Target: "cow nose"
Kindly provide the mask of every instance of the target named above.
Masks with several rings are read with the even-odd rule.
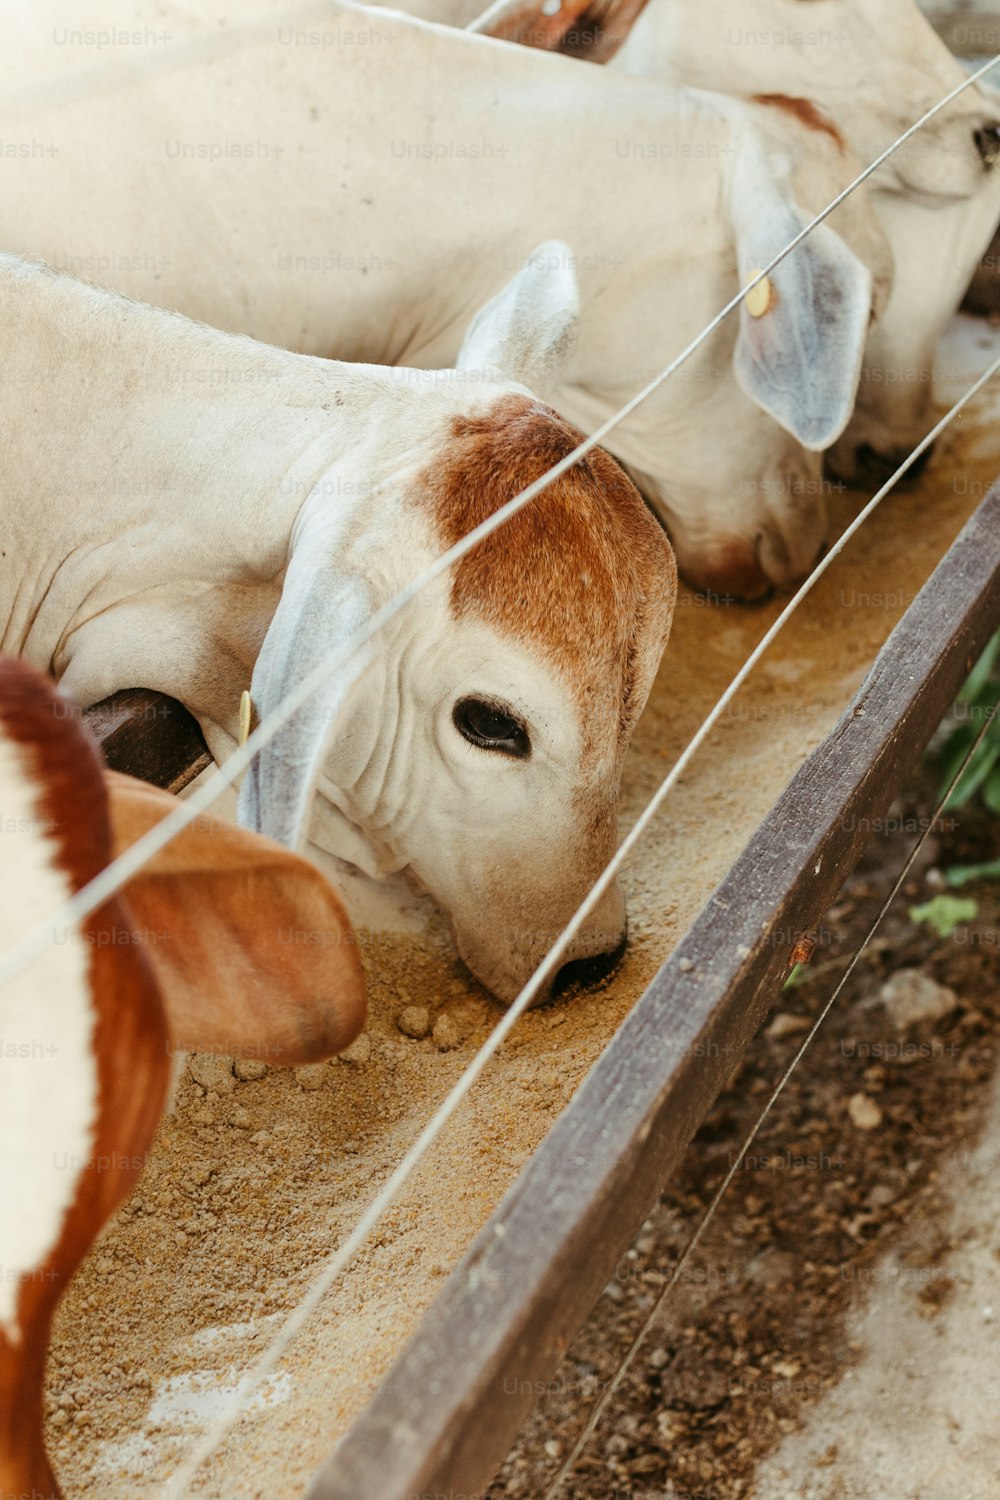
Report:
[[[687,583],[698,592],[707,595],[712,602],[727,603],[752,601],[756,602],[769,597],[772,591],[772,584],[761,566],[756,545],[748,541],[738,540],[725,546],[712,556],[689,563],[682,559],[680,565],[682,575]]]
[[[991,168],[1000,158],[1000,122],[990,122],[974,131],[974,138],[977,149],[985,165]]]
[[[904,448],[880,451],[867,444],[860,444],[856,454],[854,483],[863,488],[878,489],[890,479],[912,450],[911,448]],[[901,487],[908,486],[916,481],[927,464],[933,452],[934,444],[930,444],[914,462],[900,481]]]
[[[594,985],[607,977],[617,968],[625,952],[628,940],[626,931],[612,949],[598,954],[569,961],[558,971],[550,994],[554,998],[571,988],[575,989]]]

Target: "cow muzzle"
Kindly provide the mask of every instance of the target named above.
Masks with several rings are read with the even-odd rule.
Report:
[[[984,164],[988,169],[993,167],[1000,159],[1000,122],[992,121],[973,131],[973,138],[977,149]]]
[[[619,966],[627,946],[627,922],[624,899],[617,882],[605,894],[580,931],[570,941],[557,968],[541,983],[531,1005],[540,1006],[555,996],[594,986],[604,980]],[[456,921],[455,932],[459,954],[476,979],[502,1003],[509,1006],[515,1000],[561,935],[564,927],[555,925],[524,931],[466,934]],[[573,910],[567,910],[563,921],[568,924]],[[580,901],[587,893],[580,890]]]
[[[824,549],[825,511],[821,506],[790,529],[766,523],[754,537],[723,537],[710,546],[703,546],[688,559],[680,546],[677,550],[680,575],[692,588],[717,603],[757,603],[765,601],[777,590],[790,590],[809,573]]]

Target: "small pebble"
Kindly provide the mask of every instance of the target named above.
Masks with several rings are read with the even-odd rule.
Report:
[[[327,1078],[327,1068],[325,1063],[308,1064],[297,1067],[293,1070],[296,1081],[303,1090],[310,1091],[315,1091],[322,1088]]]
[[[682,1431],[682,1425],[677,1415],[669,1410],[662,1410],[657,1413],[656,1420],[656,1426],[660,1441],[669,1448],[676,1442]]]
[[[685,957],[679,960],[678,967],[681,972],[687,973],[693,971],[695,966],[694,961]]]
[[[443,1013],[436,1020],[433,1031],[433,1040],[440,1050],[449,1050],[460,1045],[469,1037],[476,1027],[478,1018],[475,1008],[469,1005],[459,1005]]]
[[[399,1030],[405,1035],[414,1039],[423,1039],[430,1033],[431,1025],[429,1012],[426,1007],[410,1005],[401,1010],[397,1017],[396,1024]]]
[[[440,1050],[445,1051],[453,1049],[460,1045],[461,1039],[459,1028],[452,1017],[444,1012],[435,1022],[433,1029],[433,1041]]]
[[[230,1093],[235,1087],[235,1078],[233,1072],[231,1059],[210,1054],[193,1054],[188,1061],[188,1069],[192,1078],[204,1088],[220,1093]]]
[[[267,1064],[258,1059],[246,1058],[239,1058],[234,1061],[234,1069],[236,1077],[243,1081],[255,1081],[265,1076],[267,1072]]]
[[[364,1064],[369,1061],[372,1049],[371,1039],[368,1033],[361,1033],[352,1043],[339,1054],[341,1060],[353,1064]]]
[[[229,1117],[229,1123],[236,1128],[247,1128],[251,1123],[251,1117],[247,1110],[240,1106],[234,1106],[230,1112]]]
[[[781,1039],[788,1036],[800,1033],[808,1029],[811,1023],[808,1018],[788,1013],[778,1013],[767,1029],[766,1034],[770,1039]]]
[[[940,984],[928,975],[917,969],[904,969],[892,975],[880,989],[880,998],[891,1020],[898,1030],[903,1030],[912,1025],[931,1024],[951,1013],[957,1006],[958,1000],[954,991]]]
[[[848,1113],[852,1123],[859,1129],[869,1131],[877,1128],[882,1123],[883,1117],[882,1111],[874,1100],[865,1094],[860,1092],[851,1096],[848,1102]]]
[[[788,1252],[771,1248],[767,1248],[751,1260],[746,1267],[747,1280],[755,1285],[768,1290],[794,1285],[796,1269],[795,1258]]]

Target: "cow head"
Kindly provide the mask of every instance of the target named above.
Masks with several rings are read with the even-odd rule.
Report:
[[[820,455],[841,435],[852,413],[871,319],[883,305],[892,270],[887,245],[864,194],[857,195],[814,231],[684,365],[607,437],[608,446],[628,468],[669,529],[682,573],[693,585],[724,596],[746,598],[792,584],[808,571],[824,541],[826,523]],[[766,266],[852,176],[857,165],[827,121],[702,94],[688,138],[728,152],[721,185],[680,192],[667,176],[663,193],[687,234],[669,224],[663,245],[651,238],[642,269],[608,288],[599,316],[590,316],[556,405],[592,431],[685,346],[757,271]]]
[[[308,829],[319,844],[377,878],[403,870],[449,914],[462,955],[476,976],[503,1001],[513,999],[613,854],[623,753],[652,683],[668,633],[675,595],[674,562],[667,539],[616,462],[597,450],[422,593],[331,678],[255,761],[239,794],[240,821],[294,846]],[[474,321],[453,372],[384,371],[396,408],[314,491],[298,518],[281,596],[254,669],[252,693],[260,717],[270,714],[292,688],[425,566],[573,448],[581,436],[520,382],[551,389],[569,349],[577,314],[575,281],[560,246],[535,260]],[[615,885],[566,952],[567,961],[610,966],[625,940],[625,905]],[[365,500],[351,508],[329,498],[349,492],[349,470]]]
[[[787,104],[804,97],[820,107],[839,130],[862,166],[873,160],[966,75],[912,0],[756,0],[752,8],[736,0],[566,0],[551,16],[538,0],[510,0],[483,28],[508,38],[603,62],[637,75]],[[892,292],[866,349],[855,413],[831,454],[831,466],[842,479],[879,478],[909,452],[930,426],[935,349],[944,327],[955,312],[1000,217],[1000,96],[981,85],[968,89],[901,148],[872,178],[872,202],[891,245],[896,270]]]

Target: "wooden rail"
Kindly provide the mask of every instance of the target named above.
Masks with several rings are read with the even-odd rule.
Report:
[[[120,691],[85,710],[85,721],[101,746],[109,767],[150,782],[171,792],[177,793],[212,762],[196,719],[179,702],[164,695],[137,687]]]
[[[861,854],[873,821],[885,812],[1000,620],[1000,483],[996,484],[882,648],[868,676],[828,738],[803,765],[468,1251],[375,1396],[314,1480],[306,1500],[472,1500],[490,1479],[534,1402],[534,1394],[552,1373],[780,990],[796,935],[817,924]]]

